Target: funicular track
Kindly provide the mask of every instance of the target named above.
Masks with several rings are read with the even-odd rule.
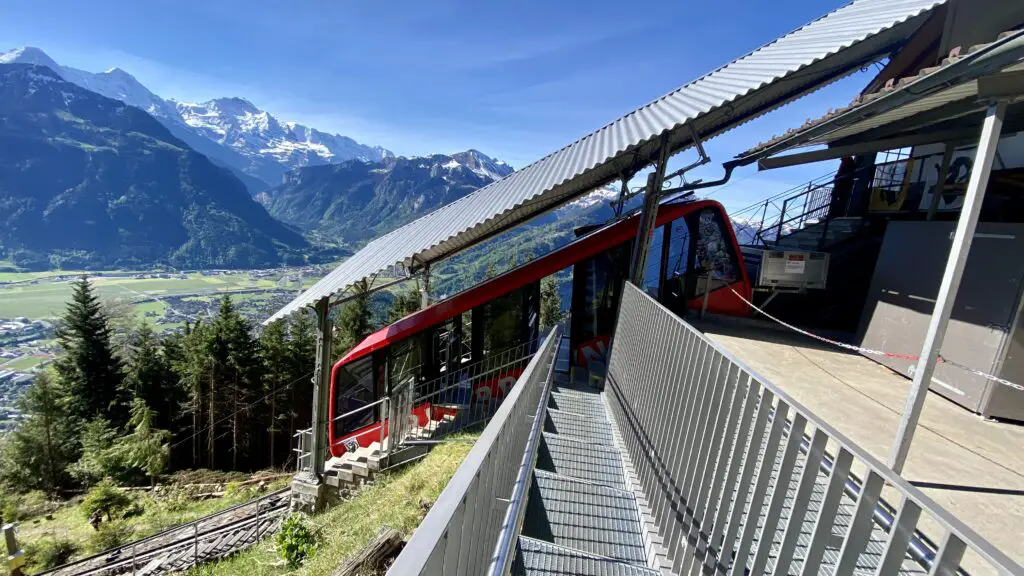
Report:
[[[289,487],[269,493],[253,500],[169,529],[159,533],[41,573],[50,576],[78,576],[132,574],[140,576],[172,573],[186,570],[197,565],[224,557],[253,545],[276,530],[282,517],[289,509]]]

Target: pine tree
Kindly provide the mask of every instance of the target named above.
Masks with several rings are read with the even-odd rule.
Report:
[[[75,429],[73,416],[68,413],[69,397],[59,383],[45,371],[38,375],[19,400],[19,409],[28,416],[5,440],[4,451],[5,460],[11,463],[4,471],[8,483],[23,489],[41,489],[52,495],[70,483],[68,467],[76,458],[76,443],[68,439],[68,429]]]
[[[226,417],[230,419],[232,470],[239,470],[239,457],[246,454],[249,441],[247,425],[251,404],[256,398],[256,392],[260,386],[260,361],[257,344],[251,333],[252,328],[248,321],[242,317],[232,303],[230,296],[225,295],[221,301],[218,314],[213,324],[214,334],[214,349],[219,355],[215,357],[221,364],[220,368],[221,378],[217,384],[223,391],[227,400],[229,413]]]
[[[118,460],[126,463],[130,468],[143,473],[149,477],[151,486],[155,484],[156,477],[165,471],[169,458],[169,448],[170,432],[154,427],[154,420],[155,414],[139,397],[133,401],[131,408],[131,416],[128,425],[132,432],[123,438],[117,441],[113,449],[118,455]]]
[[[156,413],[155,420],[159,428],[170,428],[178,411],[180,389],[159,342],[148,324],[142,323],[128,335],[126,340],[125,387],[133,397],[142,399],[148,407]]]
[[[82,422],[99,417],[107,419],[115,426],[122,426],[128,419],[127,397],[123,394],[121,364],[113,352],[111,344],[111,330],[99,299],[94,295],[87,277],[83,276],[74,286],[71,300],[67,305],[61,324],[56,333],[57,339],[64,352],[54,363],[57,372],[70,398],[69,411]]]
[[[390,325],[420,309],[421,305],[421,295],[418,288],[413,288],[397,295],[389,312],[387,321]]]
[[[341,312],[338,321],[338,332],[339,336],[336,348],[341,351],[347,351],[363,340],[371,331],[371,313],[369,305],[370,299],[367,282],[363,280],[353,285],[354,297],[346,303]]]
[[[290,389],[294,375],[294,364],[291,354],[291,347],[288,341],[285,321],[279,320],[265,327],[260,338],[260,351],[263,364],[263,385],[268,411],[267,418],[268,430],[269,463],[270,467],[276,466],[277,438],[282,422],[290,421],[291,412],[288,402],[291,396]]]
[[[212,354],[212,342],[211,331],[207,326],[198,321],[193,326],[186,325],[186,334],[181,338],[179,359],[172,367],[178,376],[181,388],[186,397],[183,407],[186,415],[190,417],[191,462],[193,467],[205,466],[209,468],[215,468],[215,453],[213,449],[213,430],[204,426],[207,421],[207,411],[214,408],[214,404],[208,401],[213,389],[215,363]],[[215,415],[210,417],[209,421],[214,422]]]
[[[296,432],[311,426],[313,397],[310,379],[315,363],[316,335],[315,315],[308,311],[303,311],[293,318],[290,328],[290,352],[293,365],[294,382],[290,389],[291,397],[290,406],[291,412],[287,437],[290,442]]]
[[[555,276],[552,275],[544,278],[541,285],[540,320],[540,324],[541,328],[548,328],[552,327],[560,321],[561,315],[561,301]]]

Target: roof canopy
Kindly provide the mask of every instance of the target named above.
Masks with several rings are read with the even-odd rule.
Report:
[[[816,89],[883,56],[911,36],[929,12],[946,0],[856,0],[622,117],[550,155],[460,199],[373,241],[266,321],[273,321],[349,288],[354,283],[399,265],[412,270],[449,256],[624,175],[631,175],[656,160],[663,134],[672,154],[693,146],[695,136],[706,140]]]
[[[740,156],[742,162],[761,159],[763,167],[774,167],[863,152],[878,151],[934,142],[952,142],[964,137],[974,141],[985,109],[993,98],[1007,99],[1013,104],[1024,96],[1024,30],[1001,33],[994,42],[973,46],[968,51],[956,47],[940,66],[922,69],[917,75],[890,82],[880,90],[857,98],[851,104],[759,145]],[[827,144],[832,149],[762,160],[769,156],[799,147]],[[1018,131],[1007,124],[1003,132]]]

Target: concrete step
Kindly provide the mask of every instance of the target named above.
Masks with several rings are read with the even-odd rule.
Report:
[[[546,542],[526,537],[520,537],[517,544],[517,550],[511,573],[517,576],[566,575],[591,576],[660,576],[659,572],[643,566],[622,562],[573,549],[562,547]]]
[[[555,474],[537,469],[530,493],[521,535],[583,552],[635,564],[644,564],[646,558],[637,504],[632,493]]]

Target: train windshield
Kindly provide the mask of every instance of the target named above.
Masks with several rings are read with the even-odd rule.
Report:
[[[740,280],[738,253],[722,210],[714,205],[693,209],[688,214],[660,225],[653,231],[644,270],[643,290],[679,315],[703,304],[702,299],[709,286],[712,293],[724,290],[726,285]],[[581,261],[574,266],[573,293],[573,315],[570,335],[574,364],[593,370],[603,369],[616,317],[622,284],[627,279],[633,244],[628,241],[597,256]],[[735,302],[724,303],[717,298],[707,303],[710,311],[733,313],[727,307]]]

